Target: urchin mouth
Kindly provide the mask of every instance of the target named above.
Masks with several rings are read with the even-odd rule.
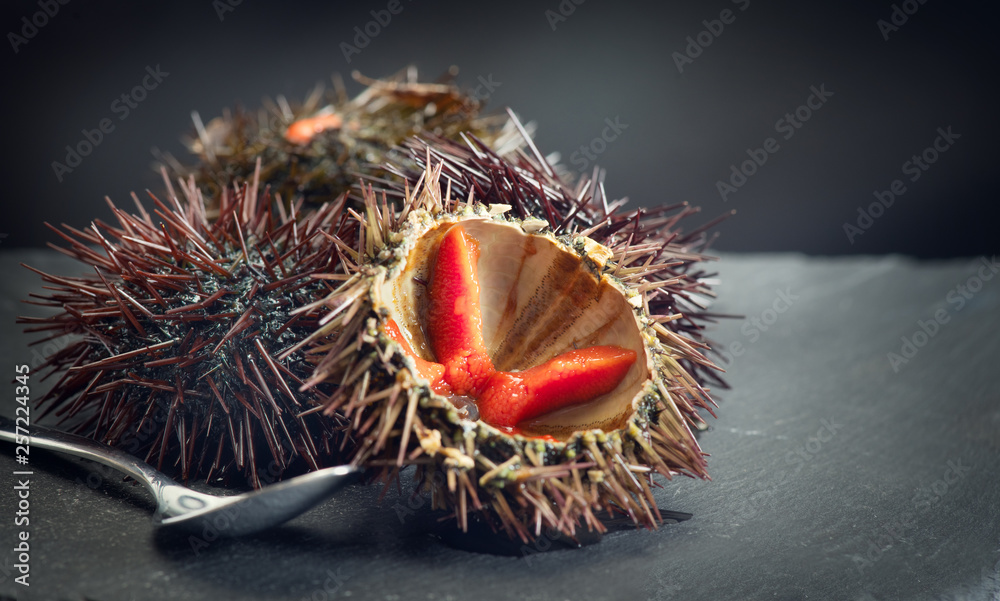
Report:
[[[386,322],[398,327],[398,336],[389,335],[414,362],[418,376],[429,383],[433,392],[452,401],[464,419],[480,419],[504,432],[564,441],[577,431],[597,428],[611,430],[624,426],[634,409],[634,399],[641,394],[650,374],[649,358],[636,317],[623,292],[606,277],[601,277],[587,260],[549,236],[527,234],[517,224],[475,218],[431,224],[412,234],[412,242],[404,247],[398,264],[383,285],[380,298],[388,300]],[[471,305],[459,307],[456,312],[442,317],[438,308],[447,277],[438,274],[442,251],[457,228],[467,235],[469,246],[480,250],[472,262],[477,272],[478,316],[470,340],[463,339],[463,324],[454,325],[455,316],[472,310]],[[479,367],[465,368],[473,381],[453,388],[448,382],[449,361],[457,355],[464,366],[471,356]],[[468,300],[460,285],[452,296]],[[483,368],[477,354],[481,353],[490,366]],[[441,331],[448,331],[448,339],[442,342]],[[443,371],[428,365],[445,365]]]

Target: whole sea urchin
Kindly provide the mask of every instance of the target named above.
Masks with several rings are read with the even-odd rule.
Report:
[[[69,244],[55,249],[91,267],[97,273],[74,278],[40,273],[50,292],[33,303],[61,309],[51,316],[19,318],[30,330],[49,333],[49,339],[67,336],[70,341],[44,364],[59,378],[39,406],[60,416],[69,429],[124,449],[179,477],[221,477],[240,471],[255,488],[291,469],[317,468],[330,463],[339,437],[337,420],[311,410],[324,391],[322,387],[303,393],[298,390],[312,369],[301,353],[284,353],[318,328],[317,317],[295,310],[325,296],[331,290],[324,281],[309,276],[332,271],[337,262],[337,248],[328,242],[326,230],[339,221],[344,203],[323,206],[302,217],[298,205],[289,212],[266,191],[258,196],[256,178],[252,185],[222,192],[217,220],[209,223],[201,194],[192,182],[182,183],[183,199],[170,192],[169,206],[154,197],[152,217],[135,197],[138,214],[129,214],[111,204],[118,225],[97,221],[84,231],[63,225],[64,232],[49,226]]]
[[[293,105],[281,97],[255,113],[240,110],[229,111],[205,124],[194,114],[197,136],[186,143],[199,160],[195,166],[187,166],[170,156],[160,157],[173,172],[185,178],[191,175],[214,196],[231,182],[247,179],[253,174],[255,163],[261,161],[261,178],[286,200],[302,196],[309,203],[332,201],[356,183],[359,176],[382,176],[382,165],[391,158],[402,160],[406,156],[395,151],[395,146],[414,134],[428,134],[456,138],[462,133],[471,132],[503,153],[519,148],[521,137],[505,115],[480,115],[485,99],[462,90],[451,81],[458,71],[453,69],[437,82],[419,82],[415,68],[410,67],[384,80],[369,79],[355,72],[354,78],[367,86],[359,95],[349,99],[339,79],[335,95],[327,98],[319,87],[299,105]]]
[[[412,160],[425,168],[419,179],[397,169],[406,179],[399,209],[365,189],[365,214],[335,239],[346,257],[334,275],[345,281],[329,297],[300,311],[328,307],[322,326],[308,343],[326,340],[309,351],[322,356],[308,385],[336,384],[326,409],[347,418],[355,462],[382,469],[388,477],[406,465],[417,464],[419,481],[432,490],[435,507],[452,510],[465,530],[469,511],[479,511],[491,524],[525,540],[550,528],[572,536],[580,526],[602,532],[599,510],[625,513],[636,523],[653,527],[660,516],[652,492],[653,474],[707,477],[704,458],[690,428],[704,424],[698,410],[711,408],[704,374],[716,367],[706,358],[698,320],[709,318],[698,298],[711,294],[696,266],[707,241],[701,230],[681,236],[676,222],[692,211],[684,206],[623,214],[618,203],[607,203],[601,183],[583,180],[570,190],[535,150],[510,163],[473,139],[467,147],[441,139],[429,142],[411,141]]]

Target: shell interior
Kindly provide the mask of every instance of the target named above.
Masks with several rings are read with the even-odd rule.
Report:
[[[564,440],[576,431],[595,429],[610,431],[624,426],[651,375],[652,362],[634,312],[622,290],[606,275],[600,275],[595,264],[549,235],[528,234],[518,224],[481,217],[472,217],[460,220],[466,232],[479,246],[478,272],[484,341],[497,370],[519,371],[536,366],[568,350],[598,345],[614,345],[635,351],[638,358],[616,389],[585,404],[565,408],[521,424],[519,428],[525,436],[546,434]],[[427,288],[439,242],[455,220],[422,222],[408,244],[402,245],[400,263],[392,268],[381,289],[381,299],[391,300],[386,308],[416,351],[424,359],[435,360],[424,328],[428,297]]]

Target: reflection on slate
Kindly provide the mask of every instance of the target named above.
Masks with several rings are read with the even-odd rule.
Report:
[[[17,499],[10,484],[0,488],[3,551],[0,560],[0,594],[21,599],[363,599],[792,599],[987,599],[1000,592],[1000,396],[997,371],[1000,286],[992,261],[977,259],[922,263],[899,258],[816,259],[793,255],[727,255],[720,264],[719,311],[747,316],[722,322],[713,329],[732,390],[720,391],[719,417],[701,437],[713,482],[676,479],[655,491],[657,503],[675,518],[655,531],[614,528],[598,542],[577,547],[558,541],[501,546],[480,531],[461,541],[424,498],[391,488],[380,503],[381,487],[350,487],[326,504],[271,532],[238,540],[177,536],[152,530],[151,501],[139,487],[89,463],[38,451],[31,454],[31,588],[13,583],[10,516]],[[3,365],[33,362],[33,354],[12,318],[31,309],[16,302],[41,284],[17,263],[24,261],[63,274],[75,267],[52,251],[0,252],[3,274]],[[0,469],[6,483],[15,468],[12,445],[1,444]],[[13,414],[13,402],[7,394],[0,411]]]

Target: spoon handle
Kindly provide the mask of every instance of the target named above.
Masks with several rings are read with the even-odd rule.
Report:
[[[28,430],[29,445],[72,455],[94,461],[118,470],[127,474],[145,485],[159,501],[162,496],[161,492],[164,488],[179,486],[176,482],[138,458],[112,447],[84,437],[31,424]],[[0,440],[16,442],[16,421],[0,415]]]

